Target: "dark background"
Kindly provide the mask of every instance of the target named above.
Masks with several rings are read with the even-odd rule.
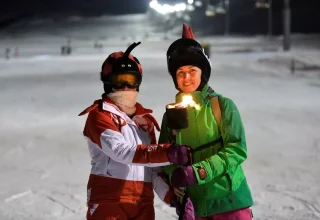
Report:
[[[2,1],[0,7],[0,29],[8,26],[23,19],[28,19],[34,17],[53,17],[58,19],[62,19],[66,16],[74,15],[85,16],[97,16],[105,14],[125,14],[144,13],[149,7],[149,0],[8,0]],[[253,34],[263,34],[267,32],[267,10],[255,8],[255,0],[230,0],[231,4],[230,15],[230,33]],[[299,33],[320,33],[320,0],[291,0],[292,24],[292,32]],[[203,24],[207,30],[210,25],[216,27],[211,32],[219,34],[223,33],[224,25],[224,15],[219,15],[212,18],[205,17],[204,12],[200,10],[193,16],[194,20],[193,25],[197,25],[199,29]],[[273,0],[273,26],[274,34],[280,34],[282,31],[282,18],[283,0]],[[184,0],[157,0],[161,3],[169,3],[173,4]]]
[[[230,15],[230,33],[253,34],[266,34],[268,31],[268,9],[255,8],[255,0],[231,0]],[[290,0],[291,16],[291,29],[293,33],[320,33],[320,0]],[[273,34],[278,35],[283,33],[283,14],[284,0],[273,0],[272,13],[273,11]],[[224,15],[218,15],[211,19],[211,23],[215,30],[211,30],[215,33],[223,33],[225,17]],[[201,25],[200,21],[197,25]],[[194,17],[200,17],[198,15]]]

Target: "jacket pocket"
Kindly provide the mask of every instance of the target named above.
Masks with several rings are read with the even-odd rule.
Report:
[[[227,173],[226,176],[227,176],[227,180],[229,185],[228,186],[229,191],[228,196],[228,200],[229,198],[230,202],[234,202],[234,196],[233,189],[232,185],[233,185],[232,177],[230,173]]]
[[[209,197],[211,197],[211,199],[224,198],[228,197],[228,200],[232,201],[233,199],[233,189],[232,185],[233,183],[231,174],[228,173],[221,176],[222,177],[213,180],[213,187],[211,184],[211,193],[209,193]]]

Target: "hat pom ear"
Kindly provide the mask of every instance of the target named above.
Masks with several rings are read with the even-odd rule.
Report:
[[[183,24],[182,38],[187,38],[195,40],[191,27],[190,27],[185,24]]]
[[[134,43],[129,46],[125,52],[123,56],[124,57],[128,57],[131,52],[134,48],[140,44],[142,43],[140,42],[136,43]]]

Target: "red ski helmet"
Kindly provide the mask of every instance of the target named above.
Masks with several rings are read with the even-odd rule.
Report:
[[[142,42],[137,42],[139,43],[134,43],[129,46],[125,52],[119,51],[120,52],[115,52],[109,55],[106,59],[102,65],[100,74],[100,78],[101,80],[104,84],[105,93],[109,93],[111,92],[113,87],[112,82],[112,77],[118,75],[124,74],[128,74],[128,73],[133,75],[136,77],[137,89],[138,91],[140,85],[142,81],[142,75],[143,71],[141,65],[139,61],[136,57],[131,54],[130,54],[133,49],[141,43]]]

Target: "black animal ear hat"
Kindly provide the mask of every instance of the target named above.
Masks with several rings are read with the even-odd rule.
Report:
[[[211,71],[211,66],[209,58],[205,53],[203,48],[200,43],[195,40],[191,27],[190,27],[185,24],[183,24],[182,38],[175,41],[170,45],[167,51],[167,64],[168,70],[173,79],[176,88],[179,90],[178,85],[176,79],[176,72],[181,66],[190,65],[196,66],[202,70],[201,83],[197,90],[201,90],[207,83],[210,77]]]
[[[102,65],[100,74],[100,78],[104,85],[105,94],[107,94],[111,92],[112,91],[112,87],[110,83],[110,76],[111,74],[132,73],[136,75],[140,80],[140,82],[142,81],[142,77],[143,73],[142,67],[139,61],[136,57],[131,54],[130,54],[133,49],[141,43],[142,42],[137,42],[139,43],[134,43],[129,46],[126,50],[125,52],[120,51],[118,52],[111,53],[106,59]],[[139,89],[138,87],[137,90]]]

